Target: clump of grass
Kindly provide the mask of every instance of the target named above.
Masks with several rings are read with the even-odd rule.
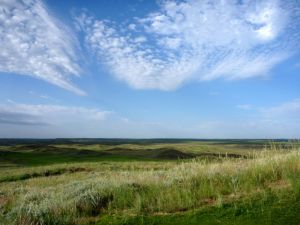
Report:
[[[21,199],[21,204],[14,207],[7,215],[11,222],[11,224],[22,225],[29,225],[27,224],[36,225],[70,225],[74,224],[73,219],[74,214],[68,209],[64,207],[65,202],[62,201],[62,199],[55,198],[54,196],[47,193],[41,192],[35,192],[26,195]]]
[[[76,210],[80,215],[91,216],[95,216],[100,214],[103,210],[107,209],[107,208],[109,204],[113,199],[113,195],[108,193],[100,193],[96,191],[93,192],[87,192],[80,196],[76,203]]]

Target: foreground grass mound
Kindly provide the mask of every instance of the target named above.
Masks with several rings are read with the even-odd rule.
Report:
[[[238,224],[254,224],[255,220],[252,215],[256,214],[262,221],[284,208],[288,208],[286,212],[290,212],[282,224],[293,224],[298,218],[294,212],[299,212],[300,174],[300,153],[298,148],[291,150],[278,150],[258,152],[247,158],[223,158],[217,161],[198,159],[191,159],[183,161],[169,162],[115,162],[65,165],[71,168],[85,168],[73,173],[65,172],[51,176],[36,176],[25,180],[3,181],[0,185],[0,224],[42,225],[47,224],[127,224],[199,224],[202,220],[202,224],[235,224],[230,222],[234,221]],[[11,177],[21,176],[26,170],[15,169],[11,173]],[[36,174],[43,174],[44,167],[38,167],[34,169]],[[55,171],[56,166],[47,166],[48,171]],[[219,218],[220,223],[212,218]]]
[[[243,199],[235,202],[225,203],[221,206],[207,206],[200,209],[181,213],[150,215],[136,215],[132,216],[104,215],[97,223],[97,225],[158,225],[197,225],[201,224],[208,225],[258,225],[282,225],[291,224],[295,225],[300,224],[300,200],[299,196],[294,195],[290,192],[285,190],[285,191],[273,193],[272,191],[254,196],[250,199]]]

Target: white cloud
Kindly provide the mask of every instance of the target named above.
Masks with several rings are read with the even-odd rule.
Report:
[[[200,123],[198,127],[193,130],[198,129],[198,137],[203,138],[222,138],[226,139],[241,138],[241,139],[246,138],[260,139],[264,138],[267,139],[286,138],[295,139],[299,139],[300,126],[296,123],[288,123],[285,121],[276,120],[256,119],[258,120],[250,119],[244,119],[242,120],[231,120],[223,121],[219,120],[211,121],[204,121]]]
[[[104,111],[96,108],[76,107],[58,105],[42,104],[44,105],[22,104],[9,100],[8,100],[6,104],[0,104],[0,138],[58,138],[75,137],[114,138],[123,138],[164,137],[166,133],[174,133],[172,128],[155,123],[148,122],[136,121],[127,118],[110,111]],[[182,127],[180,127],[181,133],[182,131]]]
[[[135,30],[136,29],[136,25],[134,24],[129,24],[128,27],[130,30]]]
[[[241,118],[217,120],[205,121],[201,122],[198,126],[201,138],[272,138],[285,138],[300,139],[300,99],[295,99],[295,100],[284,102],[278,105],[260,108],[253,105],[244,104],[236,107],[246,110],[253,109],[253,114]]]
[[[44,4],[39,0],[28,0],[24,1],[10,0],[0,0],[0,72],[13,73],[24,75],[29,75],[46,81],[63,88],[81,95],[86,94],[70,82],[71,76],[79,76],[80,68],[76,60],[76,54],[75,50],[76,42],[71,31],[49,14]]]
[[[240,104],[242,105],[237,105],[237,108],[245,110],[249,110],[253,108],[253,106],[249,104]]]
[[[48,95],[42,94],[37,93],[33,91],[29,91],[28,94],[31,94],[29,95],[37,97],[47,100],[52,101],[59,102],[59,100],[52,97]]]
[[[90,48],[99,58],[100,62],[106,65],[110,72],[133,87],[139,89],[155,88],[165,90],[174,89],[190,80],[211,80],[219,78],[232,79],[239,79],[266,75],[274,66],[292,55],[292,48],[297,51],[299,46],[300,32],[297,28],[300,24],[299,7],[296,2],[275,0],[261,1],[246,1],[240,2],[230,1],[189,0],[182,2],[168,0],[161,3],[160,10],[151,13],[145,17],[131,21],[127,28],[120,28],[110,21],[98,20],[85,14],[80,16],[81,28],[86,32],[86,42]],[[146,37],[142,43],[134,41],[140,36]]]
[[[294,120],[296,119],[300,125],[300,99],[295,99],[295,100],[283,103],[279,105],[272,107],[267,108],[263,108],[260,110],[263,115],[268,118],[275,118],[275,119],[279,118],[283,118],[286,120]]]
[[[10,100],[6,105],[0,105],[0,123],[3,124],[28,125],[55,125],[63,126],[67,124],[83,124],[89,122],[95,123],[95,122],[104,120],[111,112],[107,111],[103,111],[98,109],[94,109],[81,107],[70,107],[58,105],[51,105],[47,104],[43,105],[21,104],[14,102]]]
[[[139,43],[146,42],[146,38],[142,36],[140,36],[134,39],[135,44],[136,43]]]
[[[253,106],[253,114],[237,116],[233,119],[227,118],[208,119],[191,121],[184,119],[181,121],[159,121],[141,121],[125,117],[116,113],[101,110],[96,108],[76,107],[57,105],[44,105],[22,104],[9,100],[4,104],[0,104],[0,137],[41,137],[45,138],[54,137],[75,137],[140,138],[210,138],[299,138],[300,130],[300,99],[295,100],[269,107],[261,108]]]

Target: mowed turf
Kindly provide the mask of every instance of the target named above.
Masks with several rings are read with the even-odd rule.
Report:
[[[299,224],[300,206],[300,162],[299,143],[283,141],[273,142],[262,140],[199,141],[189,140],[149,142],[145,141],[109,142],[85,143],[73,141],[70,143],[43,142],[7,144],[0,146],[0,224],[44,225],[109,224],[231,224]]]

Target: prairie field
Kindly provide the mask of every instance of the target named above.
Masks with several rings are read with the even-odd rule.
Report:
[[[300,0],[62,0],[0,0],[0,225],[300,225]]]
[[[161,139],[147,140],[93,140],[89,139],[63,140],[0,140],[0,224],[32,225],[111,224],[239,224],[300,224],[300,145],[298,141],[280,140],[273,141],[265,140],[165,140]]]

